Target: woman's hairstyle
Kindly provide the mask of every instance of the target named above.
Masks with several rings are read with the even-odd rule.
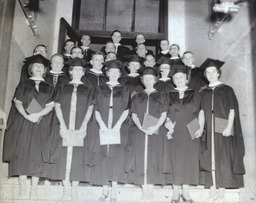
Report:
[[[73,67],[75,66],[71,66],[67,69],[69,70],[69,76],[71,81],[73,79],[73,75],[72,75],[71,71],[73,71]],[[83,68],[83,73],[84,71],[83,77],[85,75],[85,71],[86,71],[85,67],[81,67]]]
[[[222,73],[221,69],[214,66],[212,67],[215,67],[219,75],[219,77],[218,77],[219,79]],[[206,76],[206,70],[208,67],[204,70],[203,76],[208,80]]]
[[[63,59],[64,61],[63,56],[62,54],[55,53],[57,54],[52,55],[50,61],[55,57],[57,56]]]
[[[33,51],[33,55],[34,54],[37,48],[40,47],[44,47],[46,51],[47,54],[47,49],[46,45],[42,44],[38,44],[38,46],[37,44]]]
[[[84,52],[82,48],[78,46],[74,46],[74,48],[73,46],[70,52],[71,56],[73,51],[73,50],[78,48],[79,49],[81,50],[83,56],[84,54]]]
[[[180,50],[180,48],[178,44],[173,44],[169,47],[176,46],[177,46],[178,50]]]
[[[28,67],[28,72],[29,76],[33,76],[32,70],[34,63],[30,63]],[[42,77],[45,77],[47,71],[47,67],[45,65],[44,68],[44,73]],[[43,64],[42,63],[42,65],[43,65]]]
[[[115,32],[117,32],[121,34],[122,37],[122,35],[121,31],[117,30],[114,30],[111,34],[111,38]]]

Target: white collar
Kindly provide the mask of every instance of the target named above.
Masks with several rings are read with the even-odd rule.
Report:
[[[211,87],[215,87],[221,84],[224,84],[220,81],[215,82],[214,84],[210,84],[207,86]]]
[[[113,45],[117,46],[116,47],[121,45],[122,44],[118,43]]]
[[[166,78],[161,78],[158,80],[166,82],[167,81],[171,80],[172,79],[168,77]]]
[[[179,88],[176,87],[175,89],[179,91],[185,91],[188,87],[186,85],[185,87]]]
[[[161,53],[165,55],[165,54],[169,53],[169,50],[164,50],[166,51],[161,51]]]
[[[175,57],[171,57],[170,59],[181,59],[177,56],[173,56]]]
[[[50,73],[54,75],[58,75],[63,74],[63,71],[58,71],[50,70]]]
[[[41,77],[37,77],[33,76],[28,79],[30,79],[36,81],[46,81]]]
[[[80,47],[84,50],[89,49],[91,48],[87,46],[88,47],[82,46]]]
[[[91,70],[90,68],[91,71],[98,74],[102,74],[104,72],[96,70],[92,68]]]
[[[108,81],[107,83],[106,81],[106,84],[112,87],[119,85],[121,84],[117,81],[117,82],[113,84]]]

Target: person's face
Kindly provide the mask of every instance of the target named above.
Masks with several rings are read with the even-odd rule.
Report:
[[[137,71],[138,71],[140,67],[140,63],[138,62],[129,62],[129,66],[128,67],[130,71],[130,73],[137,73]]]
[[[51,67],[53,71],[60,72],[62,69],[64,64],[62,63],[64,62],[62,57],[58,56],[54,56],[51,60]]]
[[[144,64],[145,66],[154,67],[155,63],[155,58],[151,55],[147,55],[145,59]]]
[[[161,50],[164,51],[169,50],[169,42],[166,40],[162,40],[160,43]]]
[[[113,43],[116,44],[120,42],[121,40],[121,33],[117,32],[114,32],[112,36]]]
[[[72,58],[76,58],[74,57],[83,58],[82,50],[79,48],[75,48],[72,50],[71,57]]]
[[[67,54],[70,54],[71,49],[74,47],[74,42],[70,41],[69,41],[65,43],[64,49]]]
[[[179,52],[179,50],[177,46],[176,45],[172,45],[174,46],[171,46],[169,51],[172,57],[173,56],[178,56]]]
[[[91,43],[90,36],[86,35],[83,35],[81,39],[81,42],[83,46],[88,47],[90,44]]]
[[[93,55],[92,60],[90,61],[94,69],[98,70],[99,72],[101,70],[102,66],[102,64],[104,61],[103,55],[99,55],[95,54],[97,55]]]
[[[118,79],[119,77],[120,79],[120,70],[116,68],[112,68],[107,71],[107,76],[108,76],[110,81],[117,81]]]
[[[136,42],[137,44],[141,44],[142,42],[142,45],[145,41],[145,39],[143,35],[141,34],[140,34],[136,36]]]
[[[170,65],[166,64],[161,64],[163,65],[160,65],[159,69],[161,73],[162,76],[166,76],[166,78],[169,74],[170,70]]]
[[[35,50],[33,55],[36,55],[40,54],[46,58],[47,56],[47,52],[46,48],[42,46],[38,46]]]
[[[115,45],[112,43],[108,43],[107,42],[106,47],[105,49],[106,53],[112,52],[115,52]]]
[[[173,81],[176,86],[176,87],[181,88],[185,87],[187,82],[187,75],[184,73],[179,72],[174,75],[173,76]]]
[[[43,76],[45,72],[45,68],[43,64],[39,63],[34,63],[31,69],[32,76],[37,77],[43,77]]]
[[[137,48],[136,52],[138,56],[143,57],[145,57],[146,53],[146,49],[145,45],[141,44],[137,47]]]
[[[146,74],[147,75],[143,75],[142,80],[143,83],[146,88],[152,88],[154,85],[156,81],[155,76],[154,75]]]
[[[205,73],[206,77],[209,82],[209,83],[213,83],[218,81],[219,79],[220,74],[219,73],[216,67],[212,66],[208,67],[207,67],[205,71]]]
[[[84,74],[84,68],[81,66],[74,66],[72,70],[70,71],[69,71],[72,76],[73,79],[81,79]]]
[[[116,60],[117,59],[116,54],[112,53],[108,53],[110,54],[107,54],[105,61]]]
[[[182,60],[185,65],[191,67],[193,64],[195,59],[194,58],[193,54],[189,53],[188,53],[184,55],[183,54]]]

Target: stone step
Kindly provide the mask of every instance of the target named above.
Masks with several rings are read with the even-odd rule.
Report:
[[[79,201],[66,201],[60,200],[63,192],[63,185],[38,185],[38,198],[29,199],[30,181],[27,182],[27,187],[26,200],[18,200],[18,195],[19,187],[17,179],[12,178],[11,181],[5,181],[5,183],[1,182],[0,199],[0,203],[10,203],[8,202],[17,203],[58,203],[87,202],[97,202],[97,201],[101,195],[102,187],[91,186],[87,185],[79,185]],[[117,202],[142,202],[141,199],[142,191],[139,186],[129,185],[117,185]],[[142,201],[145,202],[155,202],[153,203],[162,202],[170,202],[172,198],[172,186],[166,186],[162,187],[158,186],[154,186],[153,194],[155,198],[149,201]],[[209,189],[205,189],[201,186],[193,187],[191,186],[189,189],[191,197],[195,202],[200,203],[205,203],[207,198],[209,194]],[[237,189],[233,190],[226,190],[225,202],[230,203],[236,203],[240,202],[239,197],[240,191]],[[105,202],[110,202],[109,197]]]

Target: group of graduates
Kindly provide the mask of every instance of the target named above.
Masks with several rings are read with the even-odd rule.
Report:
[[[4,142],[4,161],[9,163],[9,177],[19,176],[20,189],[18,198],[25,199],[25,185],[27,176],[32,177],[31,198],[36,197],[39,178],[62,181],[64,187],[63,199],[78,200],[78,186],[80,182],[103,186],[102,194],[99,200],[104,201],[110,196],[111,201],[117,201],[117,183],[142,185],[142,199],[153,199],[153,185],[173,185],[172,202],[179,202],[180,198],[185,202],[194,202],[189,195],[189,185],[203,185],[211,190],[207,202],[223,202],[226,188],[236,188],[243,187],[243,176],[245,172],[243,161],[244,147],[237,100],[233,89],[219,80],[221,73],[220,67],[225,63],[209,58],[199,67],[195,67],[193,53],[188,51],[183,54],[182,59],[179,55],[179,46],[175,44],[170,46],[167,39],[160,42],[161,52],[155,56],[144,46],[145,38],[141,34],[136,37],[137,47],[132,51],[120,44],[121,32],[116,30],[111,35],[112,41],[107,42],[100,52],[95,52],[90,49],[90,35],[81,36],[81,46],[75,46],[75,42],[70,39],[65,42],[64,55],[54,54],[48,62],[46,45],[39,45],[35,48],[33,56],[26,58],[22,68],[20,82],[16,89],[7,124]],[[178,191],[182,185],[182,194]]]

